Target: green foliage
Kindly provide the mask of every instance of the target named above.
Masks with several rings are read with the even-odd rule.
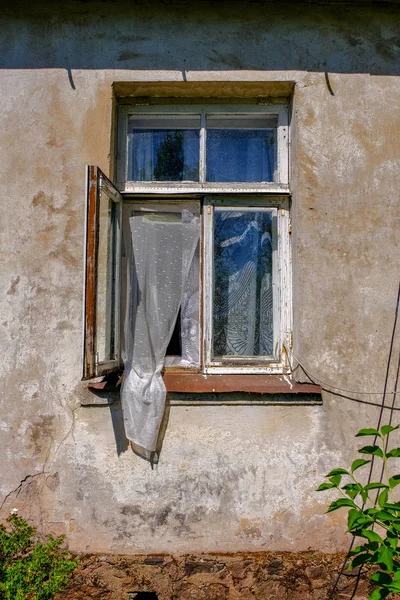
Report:
[[[68,551],[60,549],[65,536],[56,537],[48,536],[46,544],[35,539],[36,529],[28,524],[24,519],[12,513],[5,525],[0,524],[0,600],[46,600],[50,599],[67,584],[69,576],[78,563],[78,559],[72,557]]]
[[[349,470],[341,468],[334,469],[325,476],[329,482],[322,483],[317,491],[336,489],[342,496],[331,503],[328,512],[344,507],[348,509],[348,532],[364,540],[362,544],[351,550],[349,554],[351,560],[349,568],[371,566],[380,569],[372,575],[371,580],[376,587],[368,600],[382,600],[391,594],[400,592],[400,549],[399,544],[400,522],[400,502],[392,501],[392,494],[395,487],[400,484],[400,475],[388,476],[388,460],[400,456],[400,447],[387,451],[387,436],[400,426],[385,425],[378,429],[361,429],[355,437],[374,436],[374,445],[361,447],[357,452],[370,456],[372,460],[379,459],[383,464],[384,481],[364,484],[355,478],[354,472],[372,462],[363,458],[355,459]]]

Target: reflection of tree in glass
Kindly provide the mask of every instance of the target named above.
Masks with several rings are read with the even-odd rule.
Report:
[[[173,132],[167,132],[163,141],[158,148],[156,163],[154,170],[154,174],[155,180],[162,181],[179,181],[183,179],[184,158],[183,147],[183,130],[177,130]]]

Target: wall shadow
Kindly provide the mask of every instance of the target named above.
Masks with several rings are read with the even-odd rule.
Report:
[[[180,1],[161,2],[115,1],[107,0],[91,2],[68,1],[61,3],[35,2],[29,4],[17,1],[2,3],[2,22],[0,38],[0,69],[40,69],[59,68],[66,69],[71,82],[71,70],[82,69],[151,70],[226,70],[311,71],[336,73],[368,73],[376,75],[400,75],[400,7],[399,3],[340,2],[330,3],[288,2],[251,2],[236,1],[226,2],[193,1],[190,6]]]

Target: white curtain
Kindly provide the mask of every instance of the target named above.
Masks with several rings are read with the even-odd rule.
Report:
[[[214,231],[214,269],[213,336],[214,356],[267,356],[273,354],[273,288],[272,284],[273,256],[274,249],[272,223],[272,211],[242,211],[219,210],[215,212]]]
[[[199,239],[199,216],[190,209],[181,207],[171,212],[144,212],[130,218],[131,245],[126,248],[128,263],[128,302],[125,321],[125,376],[121,392],[125,431],[128,439],[144,450],[144,455],[155,451],[161,423],[165,408],[166,392],[161,373],[164,365],[165,355],[175,324]]]

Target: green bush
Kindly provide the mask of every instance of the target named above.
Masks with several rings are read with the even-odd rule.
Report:
[[[64,536],[56,537],[48,536],[45,544],[35,538],[36,531],[35,527],[31,526],[22,518],[14,514],[7,518],[6,525],[0,524],[0,600],[47,600],[51,598],[67,584],[69,576],[78,564],[78,559],[73,557],[68,551],[61,549]]]
[[[362,456],[370,458],[357,458],[348,470],[341,468],[334,469],[327,474],[328,481],[319,486],[318,491],[336,489],[342,496],[331,503],[328,512],[344,507],[348,510],[348,532],[365,540],[349,552],[351,560],[349,568],[372,566],[374,571],[371,580],[376,587],[368,600],[382,600],[391,594],[400,592],[400,550],[399,545],[400,523],[400,502],[392,500],[393,491],[400,483],[400,474],[390,476],[388,469],[388,460],[400,457],[400,448],[388,449],[388,436],[392,432],[400,426],[383,425],[380,429],[361,429],[355,437],[374,436],[373,444],[362,447],[358,451]],[[381,460],[383,477],[377,482],[361,483],[354,473],[376,459]]]

